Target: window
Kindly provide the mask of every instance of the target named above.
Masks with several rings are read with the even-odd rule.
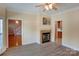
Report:
[[[4,20],[0,19],[0,50],[2,48],[3,44],[3,21]]]

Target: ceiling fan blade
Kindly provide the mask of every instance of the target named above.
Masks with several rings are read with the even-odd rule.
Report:
[[[54,11],[55,10],[59,9],[57,7],[53,7]]]
[[[37,5],[34,7],[40,7],[44,5],[42,5]]]
[[[45,12],[45,9],[43,9],[43,12]]]
[[[46,5],[42,3],[38,5],[35,6],[37,7],[41,7]]]

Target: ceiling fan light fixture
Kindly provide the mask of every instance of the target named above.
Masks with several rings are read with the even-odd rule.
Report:
[[[57,10],[58,9],[56,3],[45,3],[37,6],[38,7],[44,7],[42,8],[43,10],[44,11],[55,10]]]
[[[46,4],[44,8],[47,10],[49,10],[49,6],[47,5]]]
[[[49,9],[52,9],[52,4],[49,4]]]

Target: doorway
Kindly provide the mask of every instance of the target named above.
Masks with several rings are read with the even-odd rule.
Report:
[[[9,19],[8,22],[8,46],[9,48],[18,46],[22,45],[22,31],[21,33],[22,24],[21,20],[17,20]]]
[[[55,42],[57,46],[61,46],[62,44],[62,21],[56,21],[55,24]]]

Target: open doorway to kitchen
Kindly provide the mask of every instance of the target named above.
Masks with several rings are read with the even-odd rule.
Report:
[[[8,46],[9,48],[18,46],[22,45],[22,29],[21,31],[22,27],[22,23],[21,20],[17,20],[9,19],[8,22]]]
[[[62,21],[56,21],[55,24],[55,42],[57,46],[61,46],[62,44]]]

